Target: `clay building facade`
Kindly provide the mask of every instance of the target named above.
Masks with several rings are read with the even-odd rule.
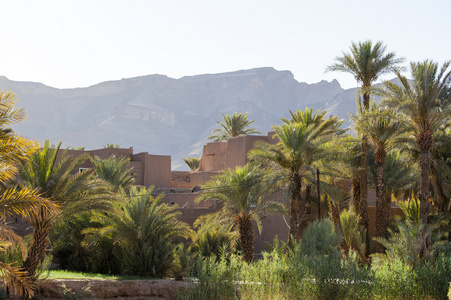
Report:
[[[135,184],[147,187],[154,186],[153,194],[163,194],[165,195],[162,201],[170,205],[177,205],[181,215],[180,219],[192,225],[199,216],[217,211],[221,205],[215,201],[203,201],[197,204],[195,200],[201,191],[201,186],[213,176],[219,174],[222,170],[245,165],[248,161],[247,154],[254,146],[256,142],[262,141],[270,143],[276,143],[272,132],[265,136],[243,136],[231,138],[224,142],[212,142],[204,145],[199,171],[194,172],[182,171],[171,171],[171,156],[152,155],[145,152],[134,154],[133,149],[115,148],[107,148],[88,151],[82,150],[68,150],[66,155],[75,157],[87,153],[92,157],[98,156],[104,160],[112,155],[129,158],[130,175],[135,176]],[[257,255],[265,249],[265,242],[272,243],[276,234],[280,240],[286,241],[288,237],[288,216],[267,216],[262,219],[263,230],[260,235],[255,225],[255,251]],[[368,196],[370,224],[370,234],[374,234],[375,228],[375,191],[369,191]],[[91,161],[87,160],[80,167],[80,171],[93,167]],[[282,190],[274,196],[281,202],[285,200],[285,194]],[[392,206],[392,214],[400,214],[400,209]],[[310,219],[316,219],[316,211],[313,209]],[[310,221],[305,219],[304,226]],[[60,150],[60,157],[63,150]]]

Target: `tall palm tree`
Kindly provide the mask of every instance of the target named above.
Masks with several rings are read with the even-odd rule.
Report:
[[[115,191],[121,188],[125,189],[134,183],[135,179],[130,173],[133,168],[128,167],[131,158],[125,157],[116,157],[115,155],[111,155],[108,159],[102,159],[98,156],[94,156],[94,158],[90,158],[92,164],[95,170],[97,177],[106,181],[110,183],[115,187]]]
[[[23,109],[16,109],[15,106],[17,100],[15,94],[11,92],[0,91],[0,208],[0,243],[10,242],[21,244],[22,255],[26,256],[26,250],[21,238],[15,234],[13,230],[7,226],[6,218],[16,215],[24,217],[29,217],[35,210],[53,211],[57,211],[58,207],[46,199],[39,197],[37,191],[27,188],[22,188],[16,185],[10,184],[16,173],[16,164],[36,150],[35,143],[15,135],[10,126],[25,119],[26,114]],[[35,287],[28,273],[24,270],[12,264],[0,262],[0,277],[8,289],[15,294],[29,297],[33,296]]]
[[[94,169],[83,172],[78,172],[79,166],[89,158],[85,154],[75,158],[65,156],[67,151],[63,151],[59,158],[58,155],[61,143],[52,148],[47,140],[42,149],[32,154],[27,160],[22,162],[19,168],[19,174],[24,186],[38,191],[42,197],[62,205],[63,209],[57,213],[49,212],[45,210],[38,210],[31,214],[27,219],[33,228],[33,237],[28,252],[27,259],[23,262],[23,266],[33,278],[39,263],[44,256],[49,244],[49,233],[53,225],[60,219],[81,211],[87,211],[93,209],[107,209],[110,205],[109,200],[112,198],[110,186],[104,181],[93,176]]]
[[[209,181],[202,187],[203,191],[196,200],[197,202],[208,199],[220,201],[224,204],[222,211],[222,215],[228,217],[238,228],[240,245],[243,251],[243,257],[244,261],[249,262],[253,261],[254,251],[254,233],[252,221],[255,221],[261,233],[261,219],[262,215],[272,213],[284,213],[285,211],[283,204],[273,201],[269,197],[271,194],[268,188],[271,184],[266,175],[256,167],[248,164],[242,167],[237,166],[235,170],[227,169],[220,174]]]
[[[336,117],[325,118],[326,111],[319,111],[313,112],[313,109],[306,109],[306,112],[299,111],[294,114],[298,115],[307,114],[313,117],[303,118],[311,121],[305,122],[294,122],[283,120],[284,123],[279,126],[273,126],[278,143],[274,145],[266,143],[257,143],[255,148],[249,152],[249,158],[266,166],[276,170],[282,175],[281,178],[288,186],[289,199],[290,227],[290,234],[294,239],[299,240],[301,236],[301,224],[302,220],[301,209],[301,198],[302,182],[304,177],[313,173],[315,163],[331,155],[333,149],[327,147],[327,141],[331,141],[336,133],[341,132],[339,126],[343,123]]]
[[[251,124],[255,121],[254,120],[248,121],[248,113],[243,114],[234,112],[232,115],[226,114],[222,114],[224,119],[224,123],[218,121],[217,123],[221,126],[221,128],[215,129],[212,133],[207,139],[212,139],[215,141],[225,141],[231,137],[235,137],[244,135],[255,134],[260,134],[262,133],[253,128],[247,128]]]
[[[448,89],[451,83],[451,71],[447,71],[451,62],[446,62],[439,71],[438,63],[428,60],[420,62],[412,62],[410,65],[411,69],[412,83],[397,71],[397,76],[400,82],[399,86],[390,82],[384,82],[385,89],[381,91],[385,101],[388,105],[394,107],[398,113],[398,116],[404,121],[411,131],[420,150],[420,192],[419,196],[420,200],[420,217],[424,225],[427,224],[429,210],[430,182],[430,152],[434,146],[434,134],[441,125],[451,117],[451,108],[450,103],[451,99]]]
[[[354,122],[354,127],[361,133],[367,136],[368,140],[375,148],[375,156],[377,172],[376,195],[376,237],[385,237],[388,225],[388,222],[383,222],[390,218],[385,214],[390,213],[390,208],[386,209],[387,204],[383,203],[385,198],[384,191],[384,165],[387,152],[395,146],[397,141],[396,137],[400,135],[403,128],[402,124],[395,119],[394,112],[386,110],[372,102],[369,109],[358,115],[351,116]],[[376,252],[383,252],[382,244],[376,243]]]
[[[384,197],[383,202],[383,215],[382,226],[386,229],[389,222],[391,205],[392,201],[396,199],[406,199],[410,198],[417,193],[418,187],[419,177],[412,162],[411,157],[404,151],[395,149],[388,151],[384,162],[383,173],[384,178],[383,193]],[[378,178],[378,171],[376,166],[376,160],[374,156],[371,156],[369,162],[369,182],[375,186],[377,186]],[[388,238],[388,232],[384,231],[381,237]]]
[[[343,55],[335,58],[336,62],[326,68],[326,71],[337,71],[349,73],[353,75],[357,82],[361,84],[360,90],[363,95],[362,105],[365,110],[369,110],[369,104],[371,92],[371,87],[378,79],[382,75],[401,70],[398,66],[405,60],[402,58],[397,58],[394,52],[386,53],[386,48],[380,40],[374,44],[369,40],[357,43],[353,42],[350,48],[351,53],[343,53]],[[360,207],[359,212],[361,224],[368,230],[367,188],[367,166],[368,144],[366,136],[362,136],[361,153],[360,193]],[[369,254],[369,247],[366,252]]]

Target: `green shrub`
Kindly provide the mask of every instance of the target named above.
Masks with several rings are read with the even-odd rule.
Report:
[[[239,273],[237,269],[242,262],[235,255],[231,259],[229,263],[227,259],[221,258],[218,262],[214,256],[204,259],[199,257],[187,276],[190,278],[189,284],[189,288],[177,295],[177,300],[207,300],[211,299],[226,300],[231,300],[238,299],[237,297],[235,285],[236,277]]]

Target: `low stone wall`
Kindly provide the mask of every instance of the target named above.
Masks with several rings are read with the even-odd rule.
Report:
[[[133,300],[175,300],[177,295],[177,290],[182,291],[188,287],[188,283],[171,280],[78,280],[56,279],[46,280],[41,286],[39,298],[51,300],[63,298],[64,284],[66,289],[73,293],[77,293],[78,299],[108,300],[113,299],[118,300],[122,299]]]

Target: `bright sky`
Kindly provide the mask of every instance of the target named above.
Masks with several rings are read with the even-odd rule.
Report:
[[[417,61],[429,58],[442,63],[451,58],[451,40],[449,36],[451,25],[451,0],[380,0],[376,1],[354,0],[180,0],[110,0],[40,1],[2,0],[0,4],[1,18],[0,74],[12,80],[41,82],[52,87],[63,88],[85,87],[105,81],[154,74],[162,74],[174,78],[190,75],[226,72],[259,67],[273,67],[278,70],[290,70],[298,81],[312,83],[336,78],[344,88],[356,87],[356,83],[351,75],[338,73],[324,73],[325,67],[344,51],[348,52],[351,41],[382,40],[388,48],[409,61]]]

